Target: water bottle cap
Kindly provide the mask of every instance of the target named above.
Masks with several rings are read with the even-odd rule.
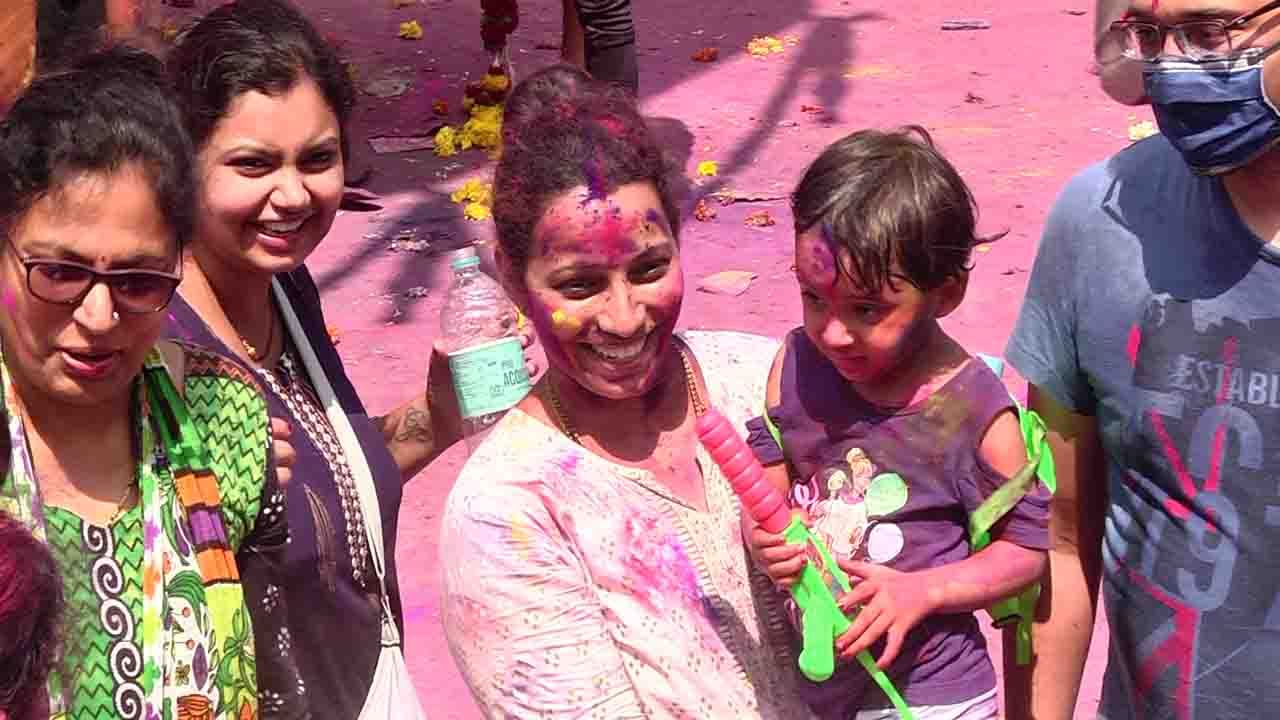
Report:
[[[474,247],[468,247],[462,249],[456,254],[451,263],[452,269],[456,271],[478,266],[480,263],[480,259]]]

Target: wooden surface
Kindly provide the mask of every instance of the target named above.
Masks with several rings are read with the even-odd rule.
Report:
[[[0,113],[7,109],[14,99],[29,80],[34,68],[36,35],[36,0],[4,0],[0,5]]]

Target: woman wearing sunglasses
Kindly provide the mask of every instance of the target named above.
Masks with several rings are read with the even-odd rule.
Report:
[[[0,511],[13,516],[48,546],[61,574],[66,604],[64,663],[48,684],[49,717],[244,719],[258,717],[258,659],[252,638],[255,625],[283,624],[269,598],[270,562],[256,562],[242,577],[235,555],[273,557],[285,544],[283,497],[270,466],[269,424],[264,397],[250,374],[232,362],[190,347],[158,341],[176,288],[182,244],[192,233],[195,190],[191,146],[157,60],[118,48],[87,56],[67,71],[35,80],[0,126],[0,387],[8,420],[9,470],[0,482]],[[248,598],[263,598],[250,624]]]

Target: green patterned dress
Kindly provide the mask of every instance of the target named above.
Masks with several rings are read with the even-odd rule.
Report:
[[[9,376],[2,366],[12,452],[10,474],[0,486],[0,508],[26,522],[51,548],[62,573],[67,603],[64,671],[50,682],[51,705],[55,719],[246,720],[259,717],[257,656],[251,620],[284,627],[284,619],[273,616],[267,577],[241,577],[234,557],[237,552],[282,553],[287,539],[282,491],[276,486],[269,455],[269,421],[261,391],[251,374],[234,362],[191,346],[168,344],[166,353],[152,353],[139,383],[137,409],[140,458],[138,473],[141,502],[106,527],[86,521],[66,509],[43,505]],[[181,397],[168,379],[174,365],[182,366],[183,388]]]

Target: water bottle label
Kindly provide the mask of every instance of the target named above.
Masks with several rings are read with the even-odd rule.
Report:
[[[518,403],[530,391],[531,383],[525,364],[524,354],[519,337],[509,337],[449,354],[448,358],[454,381],[455,391],[463,418],[470,419],[506,410]]]

